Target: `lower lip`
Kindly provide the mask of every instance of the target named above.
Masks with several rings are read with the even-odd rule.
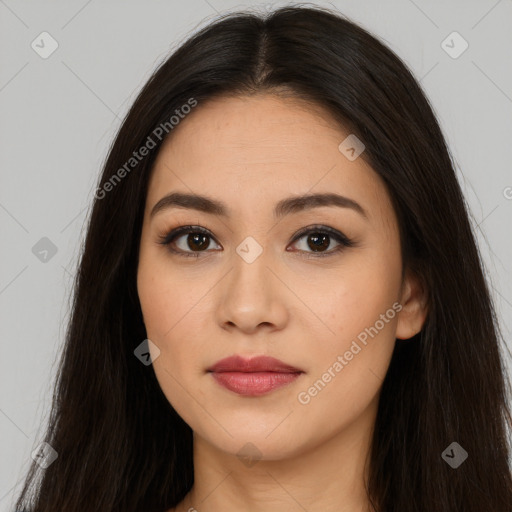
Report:
[[[212,375],[218,383],[229,390],[241,395],[250,396],[256,396],[264,394],[289,384],[299,377],[301,373],[258,372],[212,372]]]

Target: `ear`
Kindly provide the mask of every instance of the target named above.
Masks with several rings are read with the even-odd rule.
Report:
[[[427,304],[427,290],[424,281],[411,271],[407,270],[402,285],[400,301],[402,308],[398,314],[398,318],[396,330],[396,338],[405,340],[409,339],[421,331],[425,321],[428,311]]]

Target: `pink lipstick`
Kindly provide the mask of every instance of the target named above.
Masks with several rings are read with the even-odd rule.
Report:
[[[294,381],[304,372],[277,359],[267,356],[260,356],[249,359],[245,359],[240,356],[232,356],[219,361],[207,369],[212,375],[216,382],[229,390],[241,395],[250,396],[258,396],[269,392],[284,386]]]

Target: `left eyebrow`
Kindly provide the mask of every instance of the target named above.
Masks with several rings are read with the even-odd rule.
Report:
[[[312,194],[289,197],[278,202],[274,209],[274,217],[279,219],[287,215],[319,207],[332,206],[351,209],[357,212],[368,220],[368,215],[364,208],[358,203],[351,199],[341,195],[333,193],[321,193],[319,194]],[[209,197],[196,194],[174,192],[167,195],[160,199],[152,208],[150,215],[152,217],[162,210],[174,207],[192,209],[214,215],[225,217],[231,217],[231,210],[222,202]]]

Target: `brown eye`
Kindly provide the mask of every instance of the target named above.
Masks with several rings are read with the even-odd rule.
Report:
[[[298,245],[298,250],[310,252],[309,251],[320,253],[325,252],[329,252],[329,248],[333,243],[332,236],[326,233],[316,232],[311,232],[304,235],[297,239],[302,242]]]
[[[323,251],[329,248],[330,243],[330,236],[325,234],[310,234],[307,238],[307,243],[309,248],[310,248],[314,251]]]
[[[195,233],[193,234],[189,234],[186,240],[186,244],[190,249],[195,250],[202,251],[208,248],[209,244],[209,236],[201,233]]]
[[[333,255],[347,247],[351,247],[355,245],[353,242],[340,232],[329,227],[325,226],[317,226],[304,229],[296,236],[293,243],[297,245],[298,251],[303,253],[309,257],[320,257]]]
[[[173,230],[162,237],[159,243],[163,245],[168,246],[170,251],[179,255],[197,257],[209,248],[213,239],[212,235],[205,229],[198,226],[183,226]]]
[[[357,244],[349,239],[340,232],[327,226],[314,226],[312,227],[304,228],[295,238],[291,244],[296,244],[299,240],[302,246],[298,247],[298,251],[307,257],[319,257],[330,256],[335,254],[347,247],[352,247]],[[199,226],[183,226],[173,230],[160,238],[159,244],[168,246],[170,252],[183,256],[199,257],[203,253],[207,253],[211,248],[212,240],[217,246],[214,250],[222,250],[222,248],[215,240],[212,234],[207,230]],[[304,245],[303,238],[306,243]]]

